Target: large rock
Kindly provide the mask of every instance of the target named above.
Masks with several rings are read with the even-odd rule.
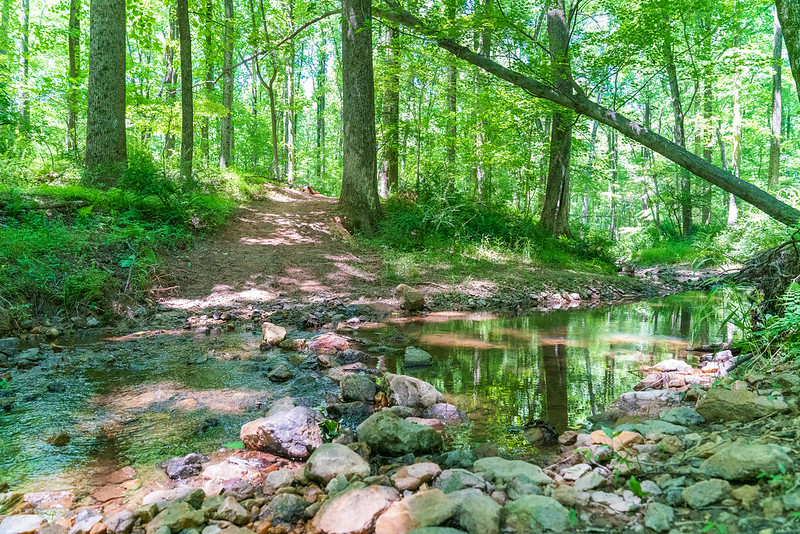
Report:
[[[272,524],[283,524],[292,525],[296,524],[298,520],[302,519],[309,504],[299,495],[288,493],[276,495],[265,508],[261,514],[261,518],[269,520]]]
[[[351,374],[344,377],[340,384],[343,400],[347,402],[352,401],[369,402],[373,402],[377,389],[375,383],[367,376],[360,374]]]
[[[194,510],[187,502],[178,502],[168,506],[146,525],[146,530],[147,534],[153,534],[163,527],[167,527],[173,532],[179,532],[184,529],[199,527],[205,522],[205,516],[203,510]]]
[[[286,329],[269,322],[264,322],[262,325],[262,329],[263,341],[270,346],[278,346],[286,337]]]
[[[418,367],[431,365],[432,357],[428,352],[409,345],[405,350],[404,359],[404,365],[407,367]]]
[[[780,412],[788,411],[788,407],[786,403],[780,400],[771,400],[747,390],[732,390],[720,388],[713,388],[708,391],[707,395],[697,403],[696,410],[708,422],[730,421],[748,422]]]
[[[163,468],[166,474],[172,479],[182,479],[198,475],[202,469],[202,463],[208,462],[209,458],[198,453],[191,453],[183,457],[179,457],[168,460],[163,464]]]
[[[345,337],[332,333],[327,333],[321,335],[316,338],[308,345],[308,349],[313,353],[320,354],[335,354],[343,352],[349,348],[349,342]]]
[[[514,479],[526,479],[535,484],[550,484],[554,481],[544,473],[541,468],[533,464],[519,460],[508,460],[498,457],[488,457],[477,460],[472,467],[476,473],[483,473],[485,478],[490,481],[510,481]]]
[[[325,443],[315,450],[307,461],[305,468],[306,476],[311,480],[320,482],[325,486],[334,478],[340,475],[350,478],[354,476],[367,477],[370,473],[370,466],[362,457],[346,446],[334,443]]]
[[[0,339],[0,352],[10,357],[16,355],[19,350],[19,338],[13,337]]]
[[[467,420],[466,414],[455,406],[448,403],[437,403],[424,410],[422,415],[426,418],[436,419],[448,423],[459,423]]]
[[[422,462],[402,467],[390,478],[397,489],[401,491],[418,489],[423,483],[427,483],[440,474],[442,471],[438,464],[431,462]]]
[[[452,517],[455,512],[456,506],[437,488],[412,495],[398,502],[393,503],[385,513],[378,518],[375,527],[375,534],[405,534],[418,528],[440,525]]]
[[[611,419],[615,420],[624,417],[629,417],[638,416],[646,418],[651,418],[673,407],[681,405],[681,393],[676,391],[668,390],[651,390],[649,391],[639,391],[629,392],[622,395],[613,403],[609,407],[606,413]]]
[[[307,530],[311,534],[367,534],[373,530],[376,519],[395,502],[400,499],[400,494],[392,487],[372,485],[364,488],[353,489],[327,501],[319,510],[311,522]]]
[[[553,498],[542,496],[530,495],[509,503],[505,506],[505,528],[516,534],[538,534],[542,532],[556,532],[560,533],[566,531],[569,523],[569,513],[566,508]]]
[[[419,379],[410,376],[387,373],[384,376],[387,386],[387,390],[390,399],[393,404],[418,409],[425,409],[431,407],[436,404],[444,402],[444,396],[432,385]]]
[[[371,416],[357,428],[357,435],[360,441],[367,443],[372,451],[383,455],[395,457],[411,453],[415,455],[429,453],[441,448],[443,440],[440,434],[430,427],[409,422],[402,419],[390,411],[382,411]]]
[[[786,471],[791,471],[794,466],[794,462],[780,446],[774,444],[746,445],[737,444],[724,447],[707,459],[701,466],[703,470],[711,476],[722,478],[726,480],[743,480],[756,479],[760,474],[768,475],[779,474],[782,468]]]
[[[323,443],[320,430],[318,424],[324,419],[316,412],[304,407],[296,407],[289,410],[280,412],[245,424],[240,431],[240,437],[245,446],[250,449],[262,451],[289,458],[306,458]]]
[[[405,284],[400,284],[395,288],[394,293],[395,297],[400,301],[401,308],[411,311],[420,309],[425,306],[425,297],[421,292]]]
[[[44,523],[44,519],[37,515],[29,514],[25,514],[23,515],[13,515],[7,517],[0,522],[0,534],[32,534],[40,528]]]
[[[218,519],[224,520],[239,526],[243,525],[248,522],[249,515],[248,511],[236,501],[235,497],[227,496],[217,510],[215,516]]]
[[[644,519],[644,523],[646,527],[659,533],[663,532],[667,532],[673,527],[675,512],[670,506],[656,502],[651,502],[647,507]]]
[[[683,406],[676,407],[660,414],[660,419],[669,423],[686,426],[690,426],[700,424],[705,422],[705,419],[695,410],[689,407]]]
[[[461,501],[456,513],[459,526],[470,534],[498,534],[500,526],[501,514],[502,507],[490,497],[485,495],[467,494]]]
[[[698,509],[723,500],[731,495],[731,486],[726,480],[716,479],[711,479],[693,484],[682,491],[682,497],[685,503],[690,507],[694,509]]]
[[[482,476],[460,468],[444,470],[436,479],[433,484],[433,486],[440,489],[445,493],[451,493],[470,488],[475,488],[481,490],[485,490],[487,486],[486,481]]]

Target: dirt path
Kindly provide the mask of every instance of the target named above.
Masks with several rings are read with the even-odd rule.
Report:
[[[273,300],[280,296],[287,296],[298,302],[309,301],[317,297],[354,299],[363,292],[381,284],[377,276],[382,260],[372,252],[356,250],[347,231],[340,225],[335,214],[336,199],[270,185],[266,185],[261,198],[241,206],[231,222],[222,232],[202,241],[187,253],[168,259],[161,271],[168,274],[168,288],[156,289],[164,306],[185,309],[234,308]]]

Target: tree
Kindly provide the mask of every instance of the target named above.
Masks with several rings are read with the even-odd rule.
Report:
[[[775,0],[776,12],[786,45],[793,77],[796,85],[798,97],[800,97],[800,5],[797,0]]]
[[[90,49],[89,64],[85,179],[101,186],[113,186],[119,178],[125,167],[127,159],[126,128],[126,88],[125,84],[126,54],[126,21],[125,0],[93,0],[90,4]]]
[[[386,47],[386,74],[385,89],[383,97],[383,114],[382,125],[384,130],[382,159],[380,172],[379,193],[382,198],[387,198],[389,193],[397,190],[399,179],[399,131],[400,105],[399,78],[397,57],[398,53],[396,40],[399,32],[396,27],[387,24],[385,33]]]
[[[339,203],[344,213],[346,226],[350,229],[358,229],[368,233],[373,232],[381,214],[376,175],[377,160],[375,131],[374,78],[372,56],[372,37],[369,22],[372,16],[372,0],[342,0],[342,125],[343,129],[342,186]]]
[[[181,150],[180,173],[184,180],[192,180],[192,168],[194,143],[193,130],[194,126],[192,62],[191,39],[188,5],[188,0],[177,0],[177,16],[179,29],[181,69],[181,113],[182,117],[181,136]]]
[[[234,72],[235,68],[233,64],[234,38],[234,11],[233,0],[224,0],[224,8],[223,57],[223,75],[222,104],[226,111],[221,120],[220,137],[220,168],[227,168],[232,164],[233,146],[233,116],[232,118]]]
[[[782,53],[783,37],[776,9],[774,20],[774,31],[772,65],[773,70],[772,83],[772,91],[770,121],[771,134],[770,139],[770,149],[768,179],[768,188],[774,190],[778,183],[780,172],[782,105]]]
[[[78,78],[79,74],[80,44],[80,0],[70,0],[68,31],[68,86],[67,95],[66,150],[78,156],[77,124],[79,91]]]

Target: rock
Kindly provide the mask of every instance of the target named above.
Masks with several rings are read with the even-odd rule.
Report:
[[[37,515],[29,514],[24,514],[22,515],[13,515],[7,517],[0,522],[0,534],[32,534],[38,530],[45,522],[44,519]]]
[[[198,453],[191,453],[185,456],[173,458],[163,463],[162,467],[168,476],[172,479],[182,479],[198,475],[202,469],[202,463],[208,462],[209,458]]]
[[[295,479],[295,473],[290,469],[279,469],[268,474],[263,484],[263,490],[266,495],[270,495],[280,488],[291,485]]]
[[[440,489],[445,493],[450,493],[462,490],[468,488],[476,488],[482,491],[487,487],[485,479],[479,475],[463,469],[458,468],[456,469],[449,469],[442,472],[434,481],[433,486]]]
[[[86,323],[87,327],[92,328],[96,327],[100,325],[100,321],[96,318],[94,317],[91,317],[87,318]]]
[[[347,402],[350,401],[373,402],[377,389],[375,383],[367,376],[359,374],[353,374],[345,376],[340,385],[343,400]]]
[[[317,481],[326,486],[335,476],[342,475],[350,479],[355,476],[363,478],[370,475],[370,466],[362,457],[346,446],[333,443],[325,443],[315,450],[306,462],[305,473],[309,480]]]
[[[453,451],[449,451],[442,454],[437,461],[439,464],[449,468],[471,468],[475,459],[474,454],[469,450],[457,450]]]
[[[594,470],[585,474],[575,481],[574,488],[579,491],[587,491],[592,490],[606,483],[606,478],[596,470]]]
[[[701,508],[720,501],[731,495],[731,486],[726,480],[716,479],[712,479],[698,482],[684,489],[682,493],[682,497],[685,503],[690,507],[696,509]]]
[[[409,376],[387,373],[384,375],[387,385],[387,392],[392,403],[396,405],[419,409],[425,409],[444,401],[444,396],[430,384],[424,381]]]
[[[87,534],[93,530],[95,526],[101,522],[102,516],[98,511],[91,509],[84,509],[75,516],[73,526],[69,529],[69,534]]]
[[[460,527],[470,534],[499,534],[502,507],[490,497],[485,495],[468,494],[463,499],[458,507],[456,514]]]
[[[439,525],[451,518],[455,512],[456,506],[438,489],[419,492],[393,504],[379,517],[375,525],[375,534],[404,534],[415,529]]]
[[[261,515],[261,519],[267,519],[273,524],[281,523],[294,526],[298,521],[304,517],[306,509],[309,505],[301,496],[287,493],[275,496],[266,507]]]
[[[425,306],[425,297],[421,292],[405,284],[399,284],[394,291],[394,295],[400,302],[400,307],[410,311],[419,310]]]
[[[230,481],[224,485],[224,490],[223,497],[232,497],[238,501],[241,501],[252,498],[256,490],[255,486],[245,479],[235,479]]]
[[[614,450],[618,450],[622,448],[629,448],[637,444],[644,444],[644,439],[639,433],[626,430],[622,430],[618,427],[613,434],[618,434],[611,439],[603,430],[597,430],[591,433],[590,437],[592,444],[599,445],[611,445]]]
[[[646,417],[654,417],[664,411],[681,404],[681,393],[676,391],[668,390],[652,390],[650,391],[639,391],[629,392],[622,395],[613,403],[609,407],[605,414],[613,420],[623,417],[631,417],[635,416]]]
[[[660,362],[650,369],[654,371],[665,372],[672,372],[693,373],[693,367],[684,361],[675,359],[670,359]]]
[[[558,487],[552,496],[554,498],[563,505],[569,507],[584,507],[588,505],[590,501],[590,494],[586,492],[576,490],[573,486],[563,485]]]
[[[227,521],[236,525],[241,526],[248,522],[249,512],[242,506],[238,503],[234,497],[229,496],[225,498],[215,514],[215,518]]]
[[[269,322],[263,322],[262,327],[263,341],[270,346],[278,346],[286,337],[286,329]]]
[[[741,501],[743,506],[746,510],[750,510],[753,503],[758,501],[760,492],[758,486],[754,485],[744,485],[733,490],[732,493],[733,498]],[[787,506],[787,498],[791,501],[791,494],[787,494],[783,496],[784,502],[784,506],[790,510],[795,508]]]
[[[13,337],[0,339],[0,352],[7,356],[12,357],[16,355],[19,350],[19,338]]]
[[[129,534],[132,530],[136,520],[133,514],[130,510],[123,510],[105,520],[107,531],[113,534]]]
[[[687,426],[691,426],[704,423],[705,419],[695,410],[688,407],[683,406],[679,407],[676,407],[661,413],[659,417],[663,421],[679,425]]]
[[[405,367],[412,367],[427,366],[431,364],[432,357],[427,351],[410,346],[405,348],[404,363]]]
[[[455,406],[451,404],[441,402],[433,405],[425,409],[422,414],[423,417],[431,419],[437,419],[446,423],[459,423],[467,420],[466,414]]]
[[[656,532],[667,532],[672,528],[675,514],[673,509],[669,506],[661,503],[651,502],[647,508],[644,519],[644,523],[646,527],[655,531]]]
[[[624,431],[629,430],[637,432],[645,436],[652,434],[658,434],[681,435],[688,433],[688,431],[685,427],[664,421],[660,420],[648,420],[641,423],[631,424],[623,424],[616,427],[614,431]]]
[[[71,441],[71,437],[68,433],[64,432],[60,432],[49,436],[46,440],[47,443],[56,447],[62,447],[67,445]]]
[[[371,450],[383,455],[395,457],[410,454],[418,455],[432,452],[442,448],[443,438],[433,428],[408,422],[389,411],[382,411],[371,416],[357,428],[357,435],[360,441],[367,443]]]
[[[523,477],[535,484],[551,484],[553,481],[536,465],[519,460],[508,460],[498,457],[488,457],[477,460],[472,467],[476,473],[484,473],[485,478],[490,481],[507,481],[517,478]]]
[[[308,349],[313,353],[320,354],[336,354],[344,351],[349,348],[349,343],[346,337],[332,333],[327,333],[321,335],[316,338],[308,345]]]
[[[764,417],[789,410],[787,404],[780,400],[771,400],[746,390],[740,390],[734,391],[721,388],[711,388],[705,397],[697,403],[696,411],[709,422],[730,421],[749,422],[759,418]]]
[[[569,513],[559,502],[552,498],[543,496],[531,495],[508,503],[505,508],[505,528],[516,534],[537,534],[541,532],[563,532],[567,530],[569,522]]]
[[[307,530],[311,534],[362,534],[372,531],[376,520],[392,503],[400,500],[400,494],[392,487],[372,485],[364,488],[353,489],[327,501],[318,511],[311,522]]]
[[[774,444],[748,445],[735,444],[723,447],[704,462],[700,467],[711,476],[722,478],[726,480],[747,480],[754,479],[761,475],[768,475],[779,474],[782,468],[789,471],[794,467],[794,462],[780,446]]]
[[[304,407],[296,407],[289,410],[280,412],[245,424],[240,431],[240,438],[247,448],[262,451],[289,458],[307,458],[312,452],[322,444],[321,432],[318,425],[323,419],[317,412]]]
[[[394,474],[391,478],[392,482],[397,489],[401,491],[409,490],[413,491],[419,488],[423,483],[427,483],[437,476],[442,473],[440,466],[432,462],[422,462],[403,467]]]
[[[440,420],[436,419],[429,419],[414,417],[406,417],[406,421],[421,425],[427,426],[432,428],[438,432],[444,432],[445,428],[444,424]]]
[[[292,371],[284,364],[280,364],[271,371],[270,371],[268,375],[268,379],[273,382],[280,383],[285,382],[290,379],[294,376]]]
[[[279,413],[290,410],[296,407],[292,397],[287,396],[279,399],[272,404],[269,409],[265,415],[265,417],[270,417]]]
[[[187,503],[181,502],[171,504],[153,518],[150,522],[146,524],[146,530],[147,534],[154,534],[163,528],[167,528],[173,532],[178,532],[184,529],[199,527],[205,522],[205,516],[203,510],[195,510]]]

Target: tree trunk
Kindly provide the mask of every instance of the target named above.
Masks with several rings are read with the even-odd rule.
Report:
[[[447,119],[447,138],[446,159],[447,167],[451,177],[455,171],[457,135],[457,100],[458,78],[458,71],[456,65],[450,63],[447,67],[448,82],[446,98],[448,114]],[[455,22],[457,8],[455,0],[448,0],[446,8],[447,12],[446,14],[450,22]]]
[[[715,166],[651,130],[613,110],[589,100],[581,90],[575,94],[564,93],[551,83],[545,83],[510,69],[465,47],[427,27],[423,21],[409,12],[399,9],[395,1],[389,0],[390,10],[380,12],[379,16],[412,28],[434,39],[437,45],[458,57],[522,89],[531,96],[544,99],[580,114],[585,115],[615,129],[627,137],[649,148],[701,178],[751,204],[779,222],[792,226],[800,222],[800,211],[790,206],[750,183],[746,182]],[[783,24],[784,33],[786,37],[786,28]]]
[[[29,56],[30,22],[30,0],[22,0],[22,6],[23,16],[21,32],[21,42],[20,47],[23,70],[22,75],[22,85],[20,95],[22,102],[20,113],[20,126],[24,135],[27,136],[30,134],[30,94],[28,86],[29,82],[30,63]]]
[[[741,168],[742,148],[741,144],[742,136],[742,113],[741,109],[742,89],[741,57],[740,44],[740,22],[737,17],[734,41],[735,54],[734,59],[733,94],[733,140],[732,155],[733,173],[737,178],[741,178]],[[738,209],[734,195],[729,195],[728,202],[728,208],[727,225],[731,227],[735,225],[738,219]]]
[[[686,143],[684,125],[684,117],[680,95],[680,90],[672,46],[672,37],[668,34],[664,42],[664,53],[669,82],[671,100],[674,118],[674,140],[680,147],[686,148]],[[680,168],[680,188],[679,201],[681,213],[681,234],[687,238],[691,233],[692,221],[692,207],[690,174],[685,168]]]
[[[476,74],[476,105],[478,117],[476,127],[475,150],[477,160],[475,170],[476,194],[478,199],[487,202],[491,201],[491,171],[489,167],[487,150],[483,147],[488,143],[488,122],[485,118],[488,112],[481,98],[481,94],[486,91],[488,83],[486,75],[478,70]],[[478,35],[478,50],[480,54],[487,58],[491,57],[491,49],[492,45],[491,32],[488,25],[484,24]],[[483,19],[487,19],[489,9],[491,5],[491,0],[480,0],[480,14]]]
[[[617,240],[616,186],[618,178],[618,170],[619,156],[617,142],[617,133],[614,129],[609,132],[609,137],[608,141],[610,153],[610,178],[609,185],[610,207],[609,239],[613,240]]]
[[[67,121],[66,150],[79,160],[79,153],[77,137],[77,117],[79,105],[79,86],[78,82],[80,51],[80,0],[70,0],[68,39],[68,80],[67,103]]]
[[[164,95],[167,106],[170,119],[168,123],[168,128],[165,133],[164,150],[164,158],[171,158],[174,153],[175,147],[175,136],[171,127],[172,123],[171,119],[173,106],[177,93],[177,87],[178,75],[176,67],[175,47],[179,39],[178,32],[178,22],[176,10],[178,0],[174,3],[170,3],[167,10],[169,29],[169,36],[166,41],[164,54],[165,72],[162,88],[159,92],[159,96]]]
[[[316,128],[317,172],[317,176],[320,182],[323,180],[326,169],[326,128],[325,117],[327,82],[327,64],[328,60],[324,42],[319,43],[318,56],[317,85]]]
[[[126,149],[126,48],[126,23],[125,0],[93,0],[90,4],[90,45],[88,89],[86,155],[86,181],[107,187],[114,186],[124,170],[127,158]]]
[[[194,143],[193,130],[194,126],[193,105],[193,86],[191,40],[191,33],[188,6],[188,0],[177,0],[177,16],[179,29],[181,70],[181,113],[182,117],[181,136],[181,153],[180,172],[182,179],[188,181],[192,180],[192,170]]]
[[[271,134],[272,149],[273,161],[272,160],[273,180],[280,181],[280,174],[278,128],[278,120],[276,108],[276,99],[274,85],[277,75],[277,67],[273,57],[272,74],[268,86],[267,86],[270,104]]]
[[[213,97],[214,81],[212,56],[213,58],[213,0],[207,0],[205,4],[205,10],[204,21],[206,26],[205,47],[204,51],[206,72],[205,82],[206,100],[211,101]],[[210,142],[209,138],[210,124],[208,116],[203,116],[201,126],[201,150],[204,163],[208,165],[210,161]]]
[[[788,56],[793,77],[795,81],[797,94],[800,96],[800,7],[797,0],[775,0],[776,12],[786,45]]]
[[[398,29],[387,24],[385,35],[387,48],[386,53],[386,63],[387,77],[384,94],[383,123],[384,132],[382,160],[381,164],[379,186],[379,193],[382,198],[388,198],[390,193],[397,191],[399,178],[398,146],[399,142],[399,80],[396,44]]]
[[[570,196],[569,186],[573,115],[559,108],[553,111],[548,175],[541,221],[544,228],[555,236],[570,235],[569,222]],[[569,32],[564,4],[564,0],[549,0],[547,15],[547,28],[549,37],[552,68],[556,90],[568,97],[572,94],[571,75],[569,52]]]
[[[375,131],[374,84],[371,25],[372,11],[372,0],[342,0],[342,124],[343,128],[342,185],[339,203],[344,213],[346,228],[372,233],[381,215],[377,183],[377,161]]]
[[[285,68],[286,80],[286,97],[287,109],[285,115],[286,122],[285,127],[286,137],[285,135],[287,162],[286,163],[286,181],[290,186],[294,184],[295,174],[295,148],[296,126],[295,97],[295,64],[296,58],[294,42],[290,41],[288,45],[288,56]],[[290,25],[293,25],[293,0],[287,0],[287,4],[288,16]]]
[[[768,181],[768,189],[773,190],[777,187],[780,174],[781,134],[782,110],[782,50],[783,38],[780,24],[776,11],[774,23],[773,66],[772,89],[771,116],[770,124],[771,130]]]
[[[224,169],[232,165],[233,145],[233,129],[232,114],[234,71],[233,60],[234,38],[234,13],[233,0],[224,0],[224,7],[225,15],[223,37],[223,74],[222,103],[227,113],[221,118],[220,137],[220,167]]]
[[[713,150],[712,126],[714,97],[713,92],[713,84],[710,59],[704,69],[703,124],[703,158],[707,163],[712,164]],[[708,225],[711,221],[711,205],[712,189],[710,184],[706,184],[703,199],[701,214],[702,223]]]

